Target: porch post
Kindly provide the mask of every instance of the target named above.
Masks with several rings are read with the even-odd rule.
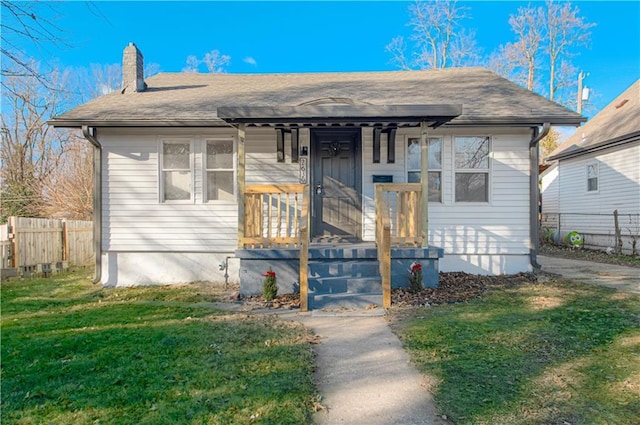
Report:
[[[420,126],[421,148],[421,188],[422,192],[421,197],[421,225],[422,247],[428,247],[429,243],[428,238],[428,159],[429,143],[427,135],[427,123],[423,121]]]
[[[238,247],[243,249],[243,240],[245,236],[245,158],[245,124],[239,124],[237,128],[238,136],[238,144],[237,151],[238,155],[237,178],[237,194],[238,216]]]

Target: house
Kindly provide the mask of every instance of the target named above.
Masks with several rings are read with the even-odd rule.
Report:
[[[640,251],[640,158],[640,80],[638,80],[551,153],[546,160],[551,166],[541,174],[542,212],[542,225],[549,234],[561,235],[573,231],[582,235],[582,243],[586,248],[617,250],[629,254]],[[617,220],[613,214],[617,210]]]
[[[501,275],[529,271],[536,265],[537,217],[531,205],[537,204],[537,143],[551,125],[580,125],[583,117],[479,67],[425,71],[278,74],[223,74],[163,73],[144,79],[141,52],[131,43],[124,51],[123,90],[93,100],[49,121],[52,126],[80,128],[96,150],[96,202],[97,280],[107,287],[195,281],[240,281],[242,293],[261,292],[261,275],[273,267],[281,291],[300,290],[303,309],[308,299],[317,305],[321,294],[377,293],[382,283],[385,306],[390,302],[390,287],[407,283],[407,270],[414,261],[424,266],[425,285],[437,285],[438,270]]]

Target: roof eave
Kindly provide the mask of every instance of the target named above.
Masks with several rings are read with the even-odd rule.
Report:
[[[502,117],[462,116],[457,118],[446,124],[447,127],[460,126],[485,126],[489,125],[504,126],[521,126],[525,127],[536,126],[540,126],[546,123],[559,126],[579,126],[588,119],[581,116],[566,115],[568,116],[531,116],[527,117],[517,116]]]
[[[547,161],[551,161],[562,160],[584,155],[590,153],[597,152],[606,149],[627,144],[630,143],[640,141],[640,131],[635,132],[611,139],[586,147],[579,147],[570,151],[564,151],[544,159]]]
[[[194,120],[177,119],[169,120],[112,120],[104,119],[100,120],[92,119],[76,119],[54,118],[46,122],[47,124],[56,128],[81,128],[84,124],[93,127],[228,127],[229,125],[222,120],[218,119]]]

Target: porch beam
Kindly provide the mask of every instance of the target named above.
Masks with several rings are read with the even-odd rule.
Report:
[[[238,124],[237,129],[238,145],[237,150],[238,154],[237,175],[237,195],[238,217],[238,247],[243,249],[243,241],[245,237],[245,164],[246,160],[245,151],[245,124]]]
[[[428,247],[429,242],[428,239],[428,162],[429,152],[428,129],[428,122],[422,121],[420,127],[421,149],[421,225],[422,247]]]

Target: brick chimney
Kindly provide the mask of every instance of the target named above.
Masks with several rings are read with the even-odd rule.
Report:
[[[147,86],[144,80],[143,61],[143,57],[140,51],[134,43],[130,42],[128,46],[124,49],[123,58],[123,76],[122,93],[128,93],[141,92],[145,90]]]

